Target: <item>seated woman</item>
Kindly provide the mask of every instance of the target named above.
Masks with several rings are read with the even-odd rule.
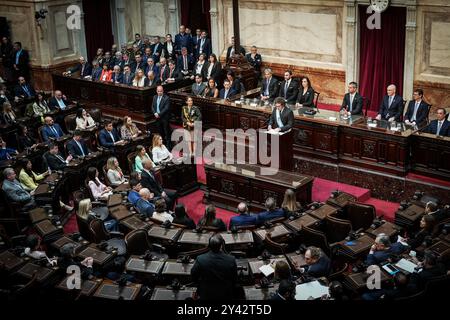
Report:
[[[88,185],[95,200],[107,200],[110,195],[112,195],[112,188],[108,187],[101,182],[98,177],[99,174],[97,169],[94,167],[90,167],[87,172],[88,184]]]
[[[195,223],[187,214],[184,205],[180,203],[176,205],[175,210],[175,217],[173,221],[172,220],[173,223],[186,226],[189,229],[195,229],[196,227]]]
[[[145,87],[146,82],[146,78],[143,70],[142,69],[138,69],[132,82],[132,86],[135,87],[141,88]]]
[[[99,81],[106,82],[110,82],[111,80],[112,74],[112,70],[110,70],[108,64],[104,63],[102,67],[102,71],[99,78]]]
[[[206,227],[210,227],[217,228],[219,232],[220,231],[227,231],[226,226],[224,222],[220,218],[216,218],[216,210],[214,205],[208,205],[206,208],[204,216],[202,217],[198,223],[198,226]]]
[[[168,150],[163,143],[163,139],[162,138],[159,134],[155,134],[153,137],[152,144],[152,153],[153,159],[156,164],[169,162],[173,159],[173,155]]]
[[[16,118],[17,118],[12,108],[12,105],[8,102],[4,102],[0,122],[6,125],[12,125],[16,124]]]
[[[127,180],[124,175],[120,167],[119,168],[119,163],[116,157],[110,157],[107,161],[107,167],[106,165],[107,172],[107,176],[110,183],[114,187],[127,182]]]
[[[21,168],[19,175],[19,180],[22,186],[25,190],[30,192],[35,190],[38,186],[39,181],[42,181],[45,177],[49,175],[49,171],[47,171],[39,175],[35,173],[32,169],[32,165],[31,161],[25,158],[21,160]]]
[[[125,116],[123,120],[123,125],[122,125],[120,130],[122,139],[127,140],[138,137],[142,132],[138,129],[136,125],[132,122],[132,118],[128,116]]]
[[[37,141],[28,133],[28,129],[27,127],[23,125],[19,125],[18,136],[18,146],[20,151],[22,151],[29,148],[33,148],[37,146]]]
[[[145,147],[141,145],[139,145],[136,147],[137,153],[135,159],[135,171],[141,173],[143,169],[143,165],[142,164],[145,158],[146,159],[151,159],[147,152],[146,151]]]
[[[77,111],[76,118],[76,130],[85,130],[93,128],[97,125],[96,124],[93,118],[88,114],[86,110],[80,107]]]
[[[162,222],[164,222],[168,219],[171,223],[172,222],[174,218],[173,217],[168,211],[167,213],[167,207],[166,203],[164,199],[161,198],[155,201],[155,210],[152,216],[152,218],[158,220]]]
[[[182,119],[183,127],[190,135],[185,134],[185,139],[189,140],[189,150],[191,154],[195,154],[194,133],[194,128],[195,122],[202,120],[202,116],[200,111],[198,107],[193,105],[193,97],[188,97],[186,101],[187,105],[182,107]]]
[[[301,204],[300,203],[296,201],[296,197],[295,192],[291,189],[287,189],[285,192],[284,199],[281,207],[284,211],[287,217],[299,212],[302,208]]]
[[[208,80],[208,84],[205,90],[204,89],[203,97],[214,98],[218,98],[219,96],[219,91],[213,78],[211,78]]]
[[[92,207],[91,199],[87,198],[80,201],[77,212],[77,216],[83,220],[88,224],[95,218],[102,220],[107,231],[118,231],[118,225],[117,221],[109,216],[109,212],[107,207],[98,207],[94,209]]]
[[[45,259],[53,266],[57,264],[57,260],[55,259],[49,259],[46,253],[46,252],[41,249],[41,239],[38,235],[34,234],[30,234],[26,239],[26,246],[24,252],[25,255],[33,259],[39,260],[41,259]]]
[[[307,107],[311,108],[314,107],[314,102],[313,104],[314,96],[314,90],[311,85],[310,81],[308,77],[302,77],[301,82],[301,84],[296,103],[297,108],[298,107]]]
[[[40,122],[44,124],[44,115],[50,113],[50,109],[44,97],[44,93],[42,92],[38,92],[35,98],[35,101],[32,106],[33,110],[34,116],[35,117],[39,118]]]
[[[410,249],[415,249],[423,244],[427,237],[431,237],[433,233],[434,228],[436,224],[436,220],[434,216],[432,215],[426,215],[424,216],[423,216],[420,222],[420,226],[421,230],[414,235],[414,236],[407,240],[407,244],[412,248]]]

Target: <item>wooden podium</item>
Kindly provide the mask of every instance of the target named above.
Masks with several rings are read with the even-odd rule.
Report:
[[[286,171],[293,171],[293,134],[292,129],[286,132],[272,133],[270,131],[266,131],[267,151],[267,155],[272,158],[271,151],[271,147],[272,143],[278,143],[278,169]],[[258,157],[258,164],[265,166],[270,166],[270,164],[264,164],[260,162],[260,157]],[[258,148],[265,148],[262,146],[258,135]]]

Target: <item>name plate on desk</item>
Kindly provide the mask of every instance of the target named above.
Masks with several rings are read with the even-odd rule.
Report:
[[[142,286],[141,284],[130,284],[126,286],[121,287],[117,284],[111,283],[104,281],[97,290],[94,295],[95,297],[116,300],[120,299],[127,300],[135,300],[138,295]]]
[[[194,263],[195,262],[189,263],[184,263],[173,261],[167,261],[164,266],[162,273],[163,275],[190,276],[192,267],[193,267]]]
[[[255,172],[244,169],[242,169],[241,172],[243,175],[251,177],[255,177]]]
[[[159,274],[161,271],[165,262],[164,259],[160,260],[156,260],[148,261],[134,256],[129,258],[126,264],[126,270],[128,271],[132,271],[151,274]]]

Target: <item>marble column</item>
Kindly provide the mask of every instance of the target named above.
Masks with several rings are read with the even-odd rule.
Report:
[[[216,54],[219,58],[220,53],[221,53],[219,49],[220,47],[220,40],[219,31],[218,6],[218,0],[211,0],[210,2],[210,6],[211,28],[211,33],[210,37],[212,42],[212,52]]]
[[[345,21],[346,23],[346,58],[345,62],[346,74],[346,84],[352,81],[358,81],[358,68],[359,64],[357,59],[358,55],[358,47],[357,43],[358,31],[357,33],[358,27],[357,20],[358,14],[357,5],[354,0],[345,0],[346,17]]]
[[[168,5],[169,15],[169,32],[167,33],[171,33],[174,41],[174,36],[178,33],[180,22],[178,8],[178,4],[177,0],[170,0],[169,7]],[[166,35],[161,35],[164,36]]]
[[[406,30],[405,37],[405,51],[404,70],[403,93],[402,91],[403,98],[408,100],[411,99],[413,91],[414,74],[416,42],[416,0],[410,0],[407,4]]]
[[[115,21],[113,24],[115,27],[115,39],[114,39],[119,48],[122,44],[126,44],[127,42],[125,24],[126,26],[125,13],[125,1],[123,0],[115,0],[114,3],[114,11]]]

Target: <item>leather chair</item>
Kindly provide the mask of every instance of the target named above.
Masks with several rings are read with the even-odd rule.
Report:
[[[315,108],[317,109],[318,105],[318,101],[319,99],[320,93],[316,91],[314,91],[314,95],[313,102]]]
[[[371,102],[371,100],[367,97],[362,97],[363,101],[363,108],[364,116],[367,117],[367,113],[370,108]]]
[[[70,114],[64,117],[64,119],[65,127],[66,125],[66,130],[72,135],[76,128],[76,114]]]
[[[272,240],[271,235],[270,233],[267,233],[263,241],[263,243],[265,247],[270,253],[275,254],[282,254],[284,255],[288,246],[287,244],[283,243],[279,243]]]
[[[335,280],[339,280],[347,270],[348,268],[348,263],[343,263],[345,264],[331,271],[333,272],[327,277],[330,282]]]
[[[369,204],[355,203],[352,202],[347,205],[346,211],[347,209],[347,218],[351,223],[352,227],[354,231],[361,229],[365,230],[369,228],[376,217],[376,210],[374,206]]]
[[[210,250],[209,249],[208,247],[203,247],[201,248],[189,251],[180,252],[176,255],[179,257],[180,256],[188,256],[194,259],[198,256],[202,254],[206,253]]]
[[[137,152],[131,152],[131,153],[127,155],[127,160],[129,168],[129,172],[131,173],[131,172],[135,171],[134,168],[135,158],[137,154]]]
[[[102,169],[104,177],[105,183],[105,185],[110,186],[111,186],[111,183],[108,177],[107,172],[108,171],[106,167],[106,163],[105,165],[103,165]]]
[[[307,246],[314,246],[322,249],[324,253],[328,255],[330,258],[331,252],[331,247],[328,242],[326,235],[322,232],[308,227],[307,226],[303,226],[301,231],[300,232],[303,245],[304,244]]]
[[[97,108],[91,108],[93,109],[89,109],[88,112],[96,123],[101,123],[102,121],[102,113],[101,109]]]
[[[103,221],[100,219],[95,218],[90,222],[89,227],[93,237],[93,242],[98,243],[109,240],[113,238],[123,237],[123,234],[119,232],[108,232],[105,227]]]
[[[338,242],[344,240],[349,234],[352,229],[352,225],[351,225],[350,221],[336,218],[331,216],[327,216],[324,220],[324,225],[326,236],[328,241],[332,243]]]
[[[93,242],[93,235],[89,226],[89,223],[85,220],[76,215],[76,219],[78,227],[79,232],[82,237],[86,240],[90,242]]]
[[[126,235],[125,240],[125,242],[127,246],[127,250],[128,254],[133,255],[140,255],[144,254],[147,250],[151,250],[152,246],[149,240],[147,231],[143,229],[138,229],[133,231],[132,231]]]
[[[42,130],[44,126],[39,126],[37,132],[38,130],[38,134],[39,142],[42,142],[40,143],[44,142],[43,139],[42,134]]]

